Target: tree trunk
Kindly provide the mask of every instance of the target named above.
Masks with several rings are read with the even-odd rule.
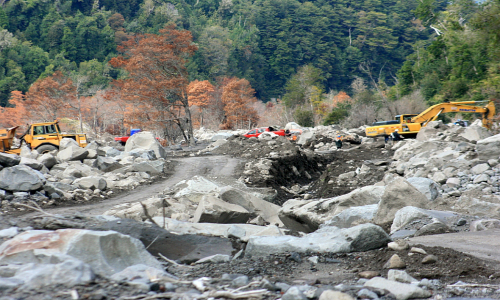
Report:
[[[187,99],[187,94],[183,97],[185,97],[185,101],[183,101],[186,117],[186,127],[188,138],[186,141],[187,141],[190,146],[195,144],[193,129],[191,115],[188,102]]]

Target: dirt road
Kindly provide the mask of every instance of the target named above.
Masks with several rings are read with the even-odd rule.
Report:
[[[410,238],[410,244],[413,245],[419,244],[427,246],[438,246],[453,249],[457,251],[469,254],[482,259],[495,261],[500,263],[500,253],[498,249],[500,249],[500,229],[491,229],[493,230],[488,230],[476,232],[464,232],[444,234],[423,236]]]
[[[171,175],[168,179],[154,183],[150,185],[144,185],[115,197],[109,198],[98,203],[94,202],[87,204],[63,207],[49,208],[43,209],[47,212],[53,214],[70,215],[78,212],[87,215],[100,215],[114,206],[119,204],[143,201],[173,186],[183,180],[190,179],[194,176],[198,175],[210,177],[234,177],[236,168],[241,161],[240,159],[223,156],[203,156],[201,157],[191,157],[175,158],[170,160],[175,164],[175,168]],[[32,213],[24,215],[26,217],[40,215],[39,213]]]

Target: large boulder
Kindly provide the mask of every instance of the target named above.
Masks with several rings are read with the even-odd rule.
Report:
[[[185,197],[191,201],[195,202],[199,202],[204,195],[209,194],[214,194],[219,193],[220,189],[218,185],[212,182],[201,176],[195,176],[189,180],[184,180],[176,184],[175,188],[179,191],[173,196],[177,198]]]
[[[21,157],[17,156],[19,155],[4,153],[0,152],[0,166],[7,167],[11,167],[19,164],[21,160]]]
[[[366,282],[364,286],[373,288],[381,290],[387,290],[395,296],[397,300],[403,300],[417,298],[427,298],[431,296],[431,292],[423,289],[415,285],[397,282],[380,277],[375,277]]]
[[[431,201],[435,200],[439,195],[439,186],[432,179],[421,177],[409,177],[411,178],[407,178],[407,181],[416,188],[427,197],[428,200]]]
[[[201,223],[245,223],[252,218],[256,215],[249,212],[249,211],[242,207],[238,205],[225,202],[213,196],[208,195],[203,197],[199,203],[194,216],[194,222]]]
[[[426,223],[431,223],[435,220],[439,221],[448,225],[452,225],[453,221],[457,219],[458,215],[457,213],[448,211],[443,211],[429,210],[412,206],[407,206],[397,211],[394,218],[393,222],[391,226],[391,234],[403,228],[408,225],[417,220],[421,220],[422,225]]]
[[[65,259],[70,256],[90,265],[95,273],[105,276],[109,276],[135,264],[142,264],[161,269],[161,264],[151,255],[147,252],[143,244],[137,239],[112,231],[95,231],[76,229],[63,229],[54,231],[36,230],[24,232],[0,245],[0,263],[4,264],[13,263],[43,263]]]
[[[315,230],[326,221],[350,207],[360,206],[376,204],[380,202],[384,193],[385,186],[367,186],[355,190],[345,195],[331,198],[303,201],[293,199],[285,202],[279,212],[279,216],[285,226],[289,229],[306,232],[311,232]]]
[[[46,180],[43,174],[25,165],[17,165],[12,167],[2,169],[0,172],[0,189],[16,192],[24,191],[24,192],[37,190],[41,188],[46,181]]]
[[[87,157],[88,153],[88,151],[83,148],[79,147],[76,147],[72,146],[74,147],[69,147],[65,149],[58,152],[57,154],[57,158],[61,161],[65,162],[66,161],[75,161],[79,160],[81,161]]]
[[[101,177],[97,176],[90,176],[86,177],[83,177],[76,180],[72,183],[82,189],[89,189],[93,190],[97,189],[101,190],[105,190],[107,186],[107,183],[105,179]]]
[[[301,134],[296,144],[303,145],[312,140],[316,137],[315,136],[314,132],[310,131],[309,131]]]
[[[476,151],[480,159],[498,159],[500,155],[500,134],[498,134],[493,136],[477,141],[476,146]]]
[[[43,164],[49,169],[50,169],[55,165],[57,164],[57,160],[53,155],[49,153],[45,153],[37,158],[37,161],[41,162]]]
[[[98,156],[113,157],[121,156],[122,152],[112,147],[108,146],[102,146],[104,147],[99,147],[96,151]]]
[[[478,141],[492,136],[491,132],[487,129],[484,127],[475,125],[471,125],[473,126],[466,127],[463,133],[460,134],[460,136],[470,141]]]
[[[425,195],[403,178],[399,177],[392,181],[387,185],[381,200],[379,204],[379,208],[374,219],[375,224],[383,226],[390,225],[392,222],[397,211],[402,208],[407,206],[424,207],[428,206],[429,201]]]
[[[280,208],[278,205],[271,203],[251,194],[235,188],[229,187],[225,187],[220,190],[219,197],[224,201],[228,203],[239,205],[247,210],[260,216],[266,221],[272,224],[279,226],[283,226],[283,224],[279,218],[278,215]]]
[[[378,209],[378,204],[369,205],[352,207],[351,207],[342,211],[342,212],[336,215],[329,220],[328,220],[320,227],[329,226],[335,226],[341,228],[347,228],[366,223],[371,223]]]
[[[71,259],[69,257],[60,262],[50,263],[51,262],[40,264],[30,263],[22,265],[7,265],[16,271],[15,272],[14,276],[1,279],[6,279],[15,280],[26,289],[38,289],[53,285],[62,285],[68,287],[72,287],[76,285],[81,285],[89,283],[95,279],[95,275],[90,266],[90,265],[76,259]]]
[[[172,233],[181,235],[186,234],[193,234],[205,236],[213,236],[224,237],[226,238],[232,236],[237,237],[244,241],[248,240],[250,237],[263,236],[280,236],[284,235],[284,231],[273,225],[265,226],[261,226],[249,224],[228,224],[206,223],[195,223],[175,220],[170,218],[159,217],[153,217],[154,221],[162,227],[165,222],[165,228],[168,228],[168,231]]]
[[[93,165],[103,172],[110,172],[118,169],[124,166],[122,165],[113,158],[110,157],[98,156],[94,162]]]
[[[44,165],[40,162],[33,158],[21,157],[20,165],[26,165],[30,167],[35,170],[40,171],[43,169]]]
[[[79,147],[79,144],[74,139],[70,138],[62,138],[60,142],[59,149],[60,151],[72,147]]]
[[[350,252],[366,251],[386,246],[390,239],[386,232],[380,227],[373,224],[363,224],[354,227],[341,229],[336,227],[324,227],[314,232],[301,237],[288,236],[270,237],[253,237],[249,239],[246,249],[246,254],[254,256],[266,256],[270,254],[293,252],[303,253],[308,252],[327,252],[331,253]]]
[[[157,141],[152,132],[144,131],[135,134],[130,137],[127,141],[125,147],[125,151],[128,152],[132,151],[134,149],[139,148],[149,150],[154,150],[156,157],[160,158],[164,158],[167,156],[166,152],[159,142]]]

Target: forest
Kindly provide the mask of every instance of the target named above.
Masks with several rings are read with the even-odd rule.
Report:
[[[173,140],[188,128],[201,126],[216,129],[231,129],[296,121],[305,126],[340,123],[355,126],[365,125],[377,118],[391,118],[393,113],[415,113],[431,104],[447,101],[497,99],[500,88],[500,1],[386,0],[365,0],[361,1],[331,0],[302,1],[294,0],[96,0],[92,1],[68,0],[0,0],[0,126],[13,126],[35,121],[65,118],[78,121],[79,129],[118,134],[138,126],[158,131]]]

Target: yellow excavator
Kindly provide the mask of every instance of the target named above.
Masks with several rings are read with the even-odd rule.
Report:
[[[464,102],[451,102],[441,103],[430,107],[421,113],[419,114],[404,114],[395,116],[395,120],[377,122],[373,123],[372,126],[366,128],[365,131],[367,137],[372,137],[389,135],[397,129],[400,134],[408,137],[415,136],[419,132],[421,128],[426,126],[429,122],[434,121],[438,118],[441,113],[447,113],[451,112],[458,113],[477,113],[482,114],[482,121],[483,127],[490,129],[493,124],[493,118],[495,114],[495,107],[493,101],[466,101]],[[487,105],[482,106],[485,102]]]
[[[57,120],[53,122],[37,123],[29,125],[27,130],[23,136],[21,136],[21,143],[26,143],[32,150],[36,150],[40,153],[45,153],[59,149],[60,141],[64,138],[72,138],[78,143],[81,148],[87,146],[87,141],[86,134],[70,134],[62,133],[60,129]],[[4,129],[0,129],[0,152],[3,152],[13,154],[20,154],[21,150],[22,149],[13,147],[13,142],[16,130],[20,126]]]

